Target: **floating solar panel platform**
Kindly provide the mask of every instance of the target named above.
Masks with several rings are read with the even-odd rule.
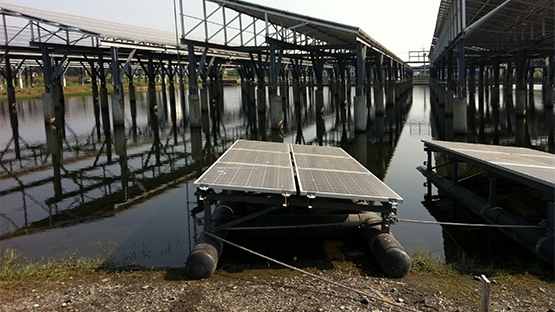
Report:
[[[548,153],[521,147],[500,146],[455,142],[428,140],[422,140],[425,146],[430,150],[443,153],[458,160],[476,165],[500,176],[511,179],[549,193],[552,193],[555,188],[555,155]]]
[[[307,196],[311,198],[316,197],[402,203],[403,199],[341,148],[242,140],[238,140],[203,174],[193,183],[201,187],[215,189],[261,192],[275,194]]]

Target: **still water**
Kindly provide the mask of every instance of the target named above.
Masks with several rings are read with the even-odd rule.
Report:
[[[127,97],[125,129],[97,127],[92,97],[65,97],[65,126],[61,130],[43,123],[42,100],[18,100],[16,127],[5,102],[0,103],[1,152],[0,201],[0,235],[1,250],[14,249],[23,256],[38,261],[45,258],[59,258],[74,254],[89,257],[108,257],[115,263],[153,267],[182,267],[200,229],[189,211],[197,206],[196,189],[192,182],[237,139],[254,139],[342,147],[405,199],[398,209],[399,219],[435,220],[423,203],[425,180],[415,168],[426,159],[421,139],[443,138],[431,108],[428,86],[414,86],[412,92],[393,107],[388,107],[385,116],[377,116],[371,108],[367,133],[354,133],[350,105],[344,122],[332,102],[332,96],[325,91],[325,118],[317,121],[311,104],[302,105],[299,109],[289,108],[282,131],[272,131],[267,128],[269,122],[262,114],[254,125],[246,119],[241,100],[241,87],[228,85],[224,89],[224,107],[218,124],[206,116],[203,129],[190,129],[186,122],[187,111],[177,105],[175,125],[168,105],[159,104],[157,114],[150,114],[146,93],[137,93],[137,114],[133,117]],[[466,255],[460,245],[447,230],[438,225],[398,222],[391,230],[408,252],[426,251],[441,259]],[[525,126],[527,145],[545,150],[550,130],[543,123],[553,117],[553,112],[542,109],[540,89],[534,92],[535,105]],[[497,131],[491,131],[492,124],[485,125],[486,132],[481,140],[509,145],[514,144],[516,123],[510,113],[510,102],[503,102],[500,120],[495,120]],[[476,129],[470,129],[469,134],[460,140],[475,142]],[[111,124],[108,114],[100,122],[104,125]],[[164,103],[164,95],[159,91],[157,103]],[[314,97],[309,94],[305,102],[310,104]]]

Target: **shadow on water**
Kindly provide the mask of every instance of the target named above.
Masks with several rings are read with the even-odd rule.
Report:
[[[3,249],[12,248],[28,257],[37,259],[63,256],[75,250],[85,256],[108,256],[111,262],[126,266],[181,268],[196,238],[202,229],[200,213],[196,218],[189,214],[197,205],[196,189],[192,182],[236,140],[241,138],[292,143],[341,147],[381,179],[403,196],[407,207],[401,206],[400,212],[422,219],[431,215],[438,220],[444,220],[427,203],[421,204],[424,188],[418,189],[423,180],[414,169],[425,157],[420,138],[450,138],[448,123],[428,106],[424,87],[417,87],[407,95],[380,113],[371,105],[369,109],[368,130],[363,133],[354,133],[352,105],[348,99],[342,106],[333,90],[326,88],[324,94],[324,114],[316,114],[311,101],[316,97],[310,92],[298,99],[290,92],[284,120],[279,129],[271,129],[266,113],[253,111],[251,99],[243,103],[241,95],[253,91],[234,86],[224,88],[225,106],[213,102],[213,111],[203,113],[201,128],[189,128],[186,110],[161,104],[156,110],[149,107],[146,93],[139,93],[132,109],[126,96],[125,127],[110,127],[109,109],[100,110],[91,98],[72,97],[66,98],[66,114],[59,123],[42,125],[42,101],[22,101],[16,114],[4,110],[5,104],[0,105],[3,133],[12,132],[12,138],[2,137],[0,195],[2,205],[0,237]],[[300,239],[293,243],[289,240],[265,240],[237,238],[236,242],[302,268],[316,265],[320,269],[333,269],[333,262],[347,259],[360,262],[361,269],[369,274],[382,274],[372,269],[377,267],[366,243],[359,238],[318,240]],[[524,122],[515,119],[502,108],[497,119],[478,118],[465,140],[490,143],[517,144],[534,147],[551,146],[552,139],[544,129],[554,129],[543,108],[530,111]],[[483,253],[483,249],[472,251],[477,245],[468,239],[471,229],[454,232],[447,228],[430,230],[398,224],[393,231],[403,245],[410,250],[431,249],[449,262]],[[234,272],[249,268],[262,269],[275,266],[227,246],[220,263],[223,270]],[[167,279],[180,279],[183,272],[179,269],[169,269]],[[164,98],[158,92],[158,100],[163,104]],[[490,255],[497,254],[492,247]],[[407,148],[410,152],[398,152]]]

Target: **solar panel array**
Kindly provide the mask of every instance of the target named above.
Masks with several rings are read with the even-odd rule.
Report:
[[[506,146],[501,146],[478,144],[441,141],[434,141],[422,140],[426,145],[438,148],[461,156],[494,168],[500,169],[525,178],[551,187],[555,187],[555,156],[552,154],[526,148]]]
[[[194,182],[195,184],[212,188],[219,188],[227,190],[237,190],[262,192],[282,194],[287,193],[291,194],[296,192],[293,170],[290,158],[289,146],[285,144],[266,142],[238,140],[205,172]]]
[[[395,201],[402,202],[402,198],[341,148],[288,144],[257,141],[237,140],[194,184],[214,188],[229,190],[255,191],[282,194],[286,193],[293,194],[297,193],[295,175],[297,179],[299,195],[333,198],[380,201]]]

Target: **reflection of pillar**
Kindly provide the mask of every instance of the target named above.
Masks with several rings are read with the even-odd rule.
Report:
[[[111,138],[111,133],[110,118],[108,104],[108,92],[106,82],[106,72],[104,69],[103,57],[101,54],[99,57],[99,67],[100,89],[100,105],[102,117],[102,123],[104,132],[104,136],[106,151],[107,158],[108,162],[111,162],[112,153]]]
[[[484,134],[484,125],[485,113],[484,109],[485,103],[485,99],[484,72],[485,70],[484,61],[480,61],[479,65],[478,96],[478,100],[479,126],[479,130],[480,136],[481,138]]]
[[[121,177],[123,196],[123,200],[127,200],[129,196],[128,195],[128,169],[126,148],[125,127],[122,125],[114,125],[114,133],[115,149],[116,153],[119,157],[119,161],[121,170]]]
[[[354,142],[354,158],[360,162],[363,166],[368,167],[368,148],[367,133],[365,132],[357,132],[355,133]]]
[[[97,70],[97,69],[93,62],[90,62],[91,69],[90,74],[91,72],[92,98],[93,96],[93,106],[95,118],[95,126],[97,135],[97,139],[100,140],[101,138],[101,131],[100,110],[99,95],[98,86],[97,79],[98,81]]]
[[[53,177],[54,197],[56,201],[60,201],[62,198],[61,168],[62,153],[61,146],[62,146],[60,132],[55,125],[51,124],[45,124],[45,128],[47,148],[51,156],[53,168]]]
[[[169,97],[170,113],[172,125],[172,127],[174,135],[174,144],[177,144],[177,110],[176,105],[175,88],[174,81],[175,75],[175,71],[172,64],[170,59],[168,66],[169,74]]]
[[[156,165],[159,166],[160,164],[160,134],[158,116],[157,112],[151,110],[149,114],[150,125],[153,132],[154,137],[153,140],[153,148],[155,155]]]
[[[323,144],[323,138],[326,132],[325,124],[324,119],[324,115],[317,115],[316,118],[316,134],[317,132],[318,145],[322,146]]]
[[[134,76],[132,71],[131,66],[129,66],[127,72],[129,83],[128,89],[130,106],[130,110],[132,122],[132,126],[133,140],[136,141],[137,137],[137,112],[136,89],[134,85]]]
[[[526,139],[526,119],[522,116],[516,116],[515,121],[516,122],[515,129],[515,142],[517,147],[528,147],[529,144],[527,144]]]

